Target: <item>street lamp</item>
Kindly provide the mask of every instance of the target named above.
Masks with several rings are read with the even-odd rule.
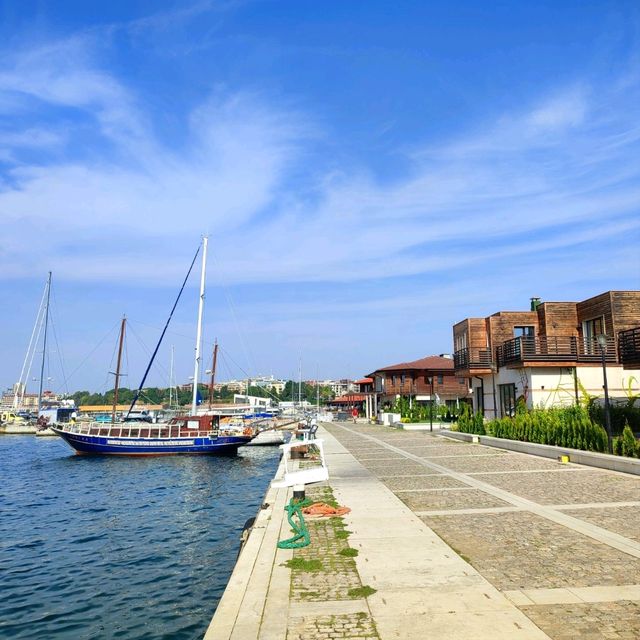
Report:
[[[607,336],[603,334],[597,335],[597,341],[600,347],[602,361],[604,389],[605,405],[605,420],[608,442],[608,449],[610,454],[613,453],[611,424],[610,411],[610,405],[608,391],[608,386],[606,368],[606,358]]]

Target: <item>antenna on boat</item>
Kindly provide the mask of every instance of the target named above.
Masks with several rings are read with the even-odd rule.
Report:
[[[204,306],[205,290],[206,268],[208,237],[203,235],[203,244],[202,263],[200,289],[200,295],[198,311],[198,317],[196,341],[193,387],[192,410],[192,415],[197,415],[197,402],[200,356],[200,348],[202,329],[202,319]]]
[[[47,295],[45,311],[44,336],[43,337],[43,353],[42,357],[40,379],[39,383],[38,404],[38,415],[40,414],[42,402],[43,381],[46,355],[47,337],[49,314],[50,296],[51,288],[52,272],[50,271],[48,275],[47,288]]]

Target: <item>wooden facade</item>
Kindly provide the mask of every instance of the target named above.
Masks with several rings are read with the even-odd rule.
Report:
[[[431,356],[419,360],[383,367],[368,375],[374,382],[374,387],[383,402],[393,400],[398,396],[412,397],[421,396],[431,399],[431,392],[443,400],[457,400],[469,398],[468,382],[465,377],[456,375],[454,369],[454,361],[449,357]]]
[[[484,319],[469,318],[453,326],[455,373],[461,376],[483,375],[502,367],[553,366],[558,367],[597,366],[601,363],[602,349],[596,338],[601,334],[606,335],[605,358],[609,363],[619,363],[618,337],[621,331],[640,326],[640,291],[609,291],[580,302],[546,302],[539,304],[535,310],[520,312],[501,311]]]

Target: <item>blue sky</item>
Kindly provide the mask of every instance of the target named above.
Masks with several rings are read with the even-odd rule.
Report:
[[[302,355],[304,378],[358,376],[382,365],[452,350],[451,325],[466,317],[484,316],[501,309],[527,309],[531,295],[548,300],[580,300],[609,289],[638,289],[640,282],[640,13],[635,2],[460,2],[389,2],[231,1],[85,3],[0,0],[0,291],[4,302],[0,338],[0,386],[17,380],[48,269],[54,273],[56,338],[47,371],[54,389],[108,389],[116,327],[123,313],[132,320],[127,355],[130,387],[136,384],[203,232],[209,234],[211,251],[204,342],[207,353],[216,336],[225,350],[220,377],[241,377],[245,373],[295,376]],[[190,376],[198,279],[192,278],[149,384],[167,384],[170,344],[175,345],[178,379]]]

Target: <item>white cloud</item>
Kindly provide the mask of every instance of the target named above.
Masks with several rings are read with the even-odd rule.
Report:
[[[116,149],[88,162],[71,156],[55,165],[18,164],[8,172],[10,182],[0,194],[0,218],[12,225],[0,251],[0,268],[4,278],[42,273],[45,259],[64,278],[93,281],[132,278],[160,282],[179,277],[199,234],[210,230],[222,277],[226,282],[353,281],[447,271],[532,251],[559,250],[585,241],[607,220],[606,234],[624,235],[637,229],[627,221],[637,212],[640,192],[637,127],[623,106],[639,89],[627,83],[624,92],[575,85],[514,115],[502,114],[480,132],[413,153],[410,173],[391,184],[379,184],[364,168],[316,176],[302,185],[291,182],[310,137],[319,135],[309,118],[274,103],[263,95],[216,90],[207,102],[193,108],[188,121],[188,137],[182,146],[167,149],[154,134],[139,98],[93,61],[87,41],[76,39],[15,56],[12,67],[0,74],[0,96],[20,94],[45,104],[72,107],[95,119],[95,127]],[[37,125],[4,139],[9,148],[37,141],[44,129]]]

